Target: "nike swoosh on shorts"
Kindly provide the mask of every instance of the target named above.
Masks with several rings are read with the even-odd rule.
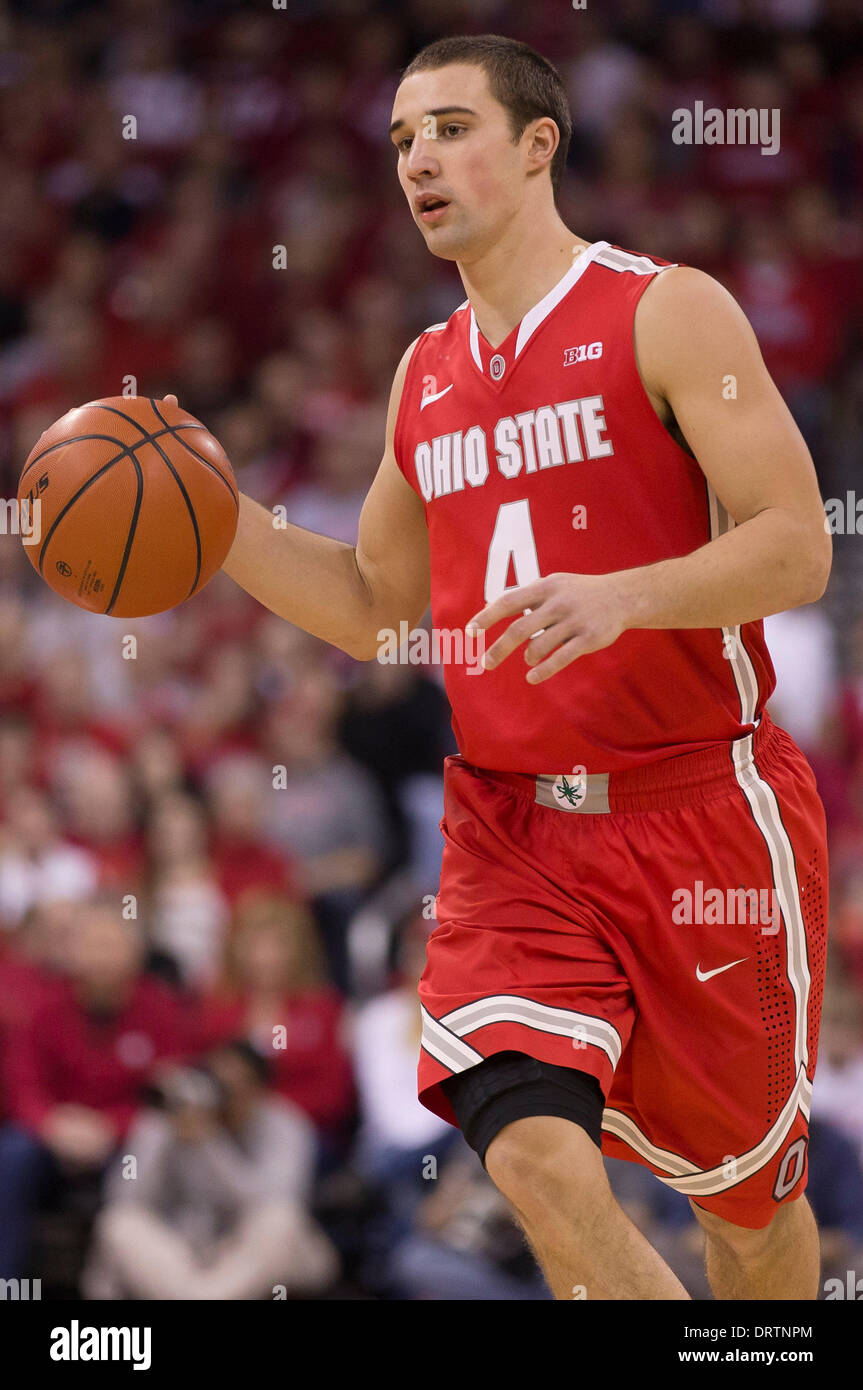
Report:
[[[706,972],[702,972],[699,963],[696,968],[696,976],[699,981],[703,982],[731,968],[737,964],[741,963],[748,958],[741,958],[727,964],[712,970]]]

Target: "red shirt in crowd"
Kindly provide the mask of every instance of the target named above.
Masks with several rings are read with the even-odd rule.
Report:
[[[247,890],[268,891],[295,899],[301,896],[294,874],[284,856],[259,841],[214,836],[211,848],[211,858],[215,868],[221,890],[232,906]]]
[[[8,1096],[2,1083],[6,1073],[8,1051],[13,1042],[29,1025],[33,1015],[58,986],[58,978],[47,973],[35,963],[9,950],[4,950],[0,955],[0,1116],[6,1117]]]
[[[142,1088],[156,1060],[181,1057],[187,1052],[189,1039],[182,1006],[171,989],[157,980],[144,975],[136,979],[127,1002],[115,1015],[100,1017],[85,1010],[76,998],[71,982],[63,980],[9,1039],[6,1051],[4,1084],[10,1117],[37,1132],[55,1106],[72,1103],[92,1108],[112,1120],[121,1134],[127,1129],[140,1105]]]
[[[245,1037],[272,1061],[274,1089],[303,1109],[322,1132],[335,1136],[351,1116],[356,1101],[351,1061],[341,1037],[344,1008],[341,997],[335,989],[325,988],[285,997],[277,1022],[285,1027],[284,1046],[280,1046],[270,1030],[260,1037],[246,1026],[248,999],[243,996],[229,999],[219,998],[207,1000],[201,1008],[199,1044],[202,1050],[230,1038]]]

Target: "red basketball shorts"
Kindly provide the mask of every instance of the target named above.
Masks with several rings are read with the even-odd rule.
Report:
[[[809,1107],[817,1047],[826,948],[827,862],[824,814],[810,767],[792,739],[765,715],[753,736],[588,782],[481,771],[455,755],[445,761],[444,850],[434,929],[419,990],[424,1020],[418,1091],[425,1106],[456,1123],[440,1082],[499,1051],[512,1050],[595,1075],[604,1093],[603,1153],[647,1165],[657,1177],[707,1210],[744,1227],[764,1227],[781,1201],[799,1198],[806,1186]]]

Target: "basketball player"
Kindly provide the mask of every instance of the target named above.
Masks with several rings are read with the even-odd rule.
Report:
[[[820,598],[830,571],[830,543],[812,462],[736,302],[700,271],[574,235],[555,207],[572,125],[558,73],[529,47],[502,37],[449,38],[425,48],[407,69],[395,97],[391,136],[410,213],[433,255],[456,262],[468,297],[446,322],[432,325],[406,350],[394,378],[383,461],[363,507],[356,547],[292,527],[274,529],[272,515],[245,496],[227,572],[271,610],[362,660],[375,659],[380,629],[418,624],[430,601],[436,627],[487,633],[484,671],[451,662],[445,673],[460,753],[445,763],[444,855],[436,918],[420,989],[424,1027],[418,1082],[423,1103],[459,1127],[514,1210],[557,1298],[684,1299],[687,1291],[611,1196],[600,1152],[642,1163],[688,1199],[706,1233],[707,1273],[717,1299],[815,1299],[818,1285],[818,1234],[806,1197],[807,1127],[823,979],[827,870],[823,812],[808,763],[763,709],[775,682],[760,619]]]

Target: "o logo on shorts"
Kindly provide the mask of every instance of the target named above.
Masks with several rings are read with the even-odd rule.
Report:
[[[808,1138],[800,1136],[787,1150],[780,1164],[772,1195],[776,1201],[781,1201],[794,1187],[801,1177],[804,1170]]]

